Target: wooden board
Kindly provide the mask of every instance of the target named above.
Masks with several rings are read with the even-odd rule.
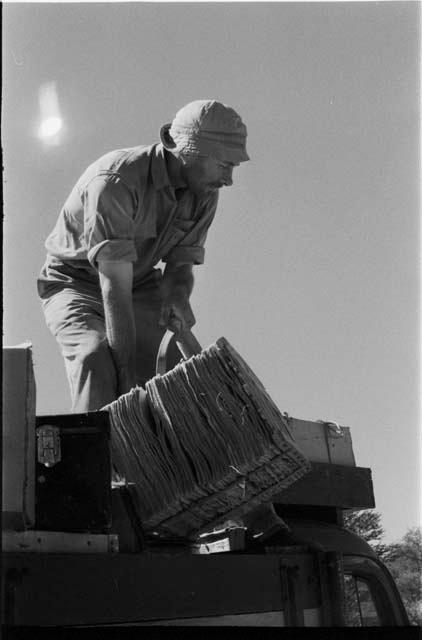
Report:
[[[6,553],[20,552],[31,553],[114,553],[118,552],[119,548],[117,535],[111,534],[89,534],[31,530],[19,532],[6,530],[2,532],[2,550]]]
[[[300,479],[293,485],[287,488],[273,498],[273,503],[290,505],[294,504],[303,505],[327,506],[347,509],[352,508],[363,509],[376,507],[372,483],[371,470],[367,468],[342,466],[326,463],[312,463],[312,469],[307,475]]]
[[[171,557],[143,554],[87,554],[74,556],[37,554],[8,555],[5,559],[5,573],[10,566],[20,572],[22,568],[30,569],[21,578],[18,586],[6,583],[4,592],[14,590],[13,624],[51,626],[133,623],[180,617],[206,616],[264,612],[283,609],[283,588],[280,575],[280,558],[275,555],[232,555],[224,554]],[[310,575],[313,566],[311,557],[295,556],[296,564],[306,564]]]

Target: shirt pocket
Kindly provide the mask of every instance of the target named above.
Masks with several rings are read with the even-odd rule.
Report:
[[[172,221],[167,230],[163,239],[160,249],[161,256],[164,257],[170,250],[172,248],[180,243],[184,245],[183,239],[189,235],[195,225],[195,221],[180,219],[180,218]]]
[[[178,232],[180,231],[184,233],[185,234],[189,233],[195,225],[195,221],[178,218],[176,218],[172,223],[171,228]]]
[[[166,235],[166,240],[171,243],[171,245],[177,244],[186,236],[191,232],[195,225],[195,221],[180,219],[175,219],[170,226]]]

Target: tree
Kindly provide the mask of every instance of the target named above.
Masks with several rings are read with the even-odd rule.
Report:
[[[408,530],[403,539],[394,545],[395,548],[392,556],[386,564],[394,578],[400,592],[412,624],[422,625],[422,528],[415,527]]]
[[[359,511],[352,511],[344,513],[344,527],[356,534],[366,541],[380,558],[385,562],[395,553],[395,546],[382,543],[385,532],[381,523],[381,514],[373,510],[361,510]]]
[[[371,510],[364,510],[344,513],[344,526],[361,537],[370,545],[387,567],[392,575],[398,588],[409,617],[410,623],[422,626],[422,529],[417,527],[408,530],[400,541],[390,544],[384,544],[382,540],[385,534],[381,522],[381,516],[378,512]]]

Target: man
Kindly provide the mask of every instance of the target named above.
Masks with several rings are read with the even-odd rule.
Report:
[[[38,289],[48,326],[58,342],[64,358],[72,396],[72,411],[79,412],[98,410],[135,386],[142,385],[154,375],[155,360],[161,339],[167,327],[177,333],[194,326],[195,320],[189,301],[193,286],[193,265],[203,264],[205,240],[216,211],[219,188],[232,185],[232,169],[249,158],[246,151],[247,130],[240,117],[233,109],[214,100],[190,102],[177,113],[172,123],[162,126],[160,134],[161,144],[118,150],[107,154],[89,166],[77,182],[61,210],[56,226],[46,241],[47,259],[38,279]],[[265,503],[243,518],[253,542],[276,536],[279,541],[290,543],[291,537],[287,526],[270,505]],[[174,345],[169,364],[173,366],[181,358]],[[164,274],[156,265],[161,261],[165,264]]]
[[[214,100],[200,100],[188,104],[177,113],[172,123],[163,126],[160,133],[161,143],[110,152],[90,165],[77,182],[61,210],[56,226],[46,241],[47,259],[38,279],[38,290],[47,324],[59,344],[64,359],[72,397],[72,412],[96,411],[137,385],[142,385],[154,375],[155,358],[162,335],[167,328],[179,332],[193,327],[195,320],[189,301],[193,286],[193,265],[203,264],[205,238],[216,211],[219,188],[232,185],[232,169],[249,158],[246,151],[247,130],[240,117],[233,109]],[[181,358],[174,346],[168,363],[172,366]],[[164,273],[156,265],[161,261],[165,264]]]

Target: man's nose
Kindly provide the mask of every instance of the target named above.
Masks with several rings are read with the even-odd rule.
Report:
[[[225,170],[224,181],[225,186],[231,186],[233,183],[233,178],[232,176],[233,172],[233,168],[232,168]]]

